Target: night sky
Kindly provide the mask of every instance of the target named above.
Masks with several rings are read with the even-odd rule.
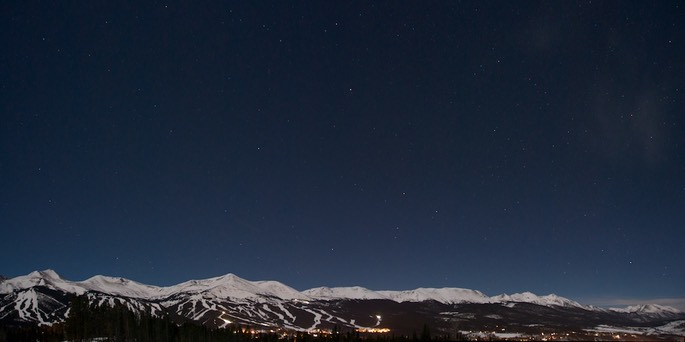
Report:
[[[384,2],[300,1],[215,3],[175,2],[142,3],[5,1],[0,6],[0,251],[0,274],[11,277],[50,267],[69,280],[82,280],[97,274],[120,276],[159,286],[233,273],[250,280],[277,280],[300,290],[318,286],[363,286],[377,291],[449,286],[476,289],[490,295],[519,292],[552,293],[598,305],[647,301],[685,306],[685,8],[680,1],[596,2]]]

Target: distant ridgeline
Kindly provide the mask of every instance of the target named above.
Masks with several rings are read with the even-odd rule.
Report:
[[[0,341],[47,340],[59,341],[104,338],[115,340],[163,341],[237,341],[258,336],[263,339],[308,340],[350,340],[371,337],[384,340],[422,340],[438,338],[444,340],[487,338],[540,338],[544,335],[570,339],[596,339],[627,338],[644,339],[685,336],[685,314],[673,308],[656,305],[644,305],[619,309],[607,309],[584,305],[556,295],[539,296],[527,293],[489,297],[478,291],[458,288],[422,288],[406,291],[374,291],[360,287],[331,288],[321,287],[300,292],[276,281],[248,281],[231,274],[203,280],[193,280],[169,287],[152,286],[121,278],[98,276],[79,282],[64,280],[54,271],[47,270],[0,281]]]

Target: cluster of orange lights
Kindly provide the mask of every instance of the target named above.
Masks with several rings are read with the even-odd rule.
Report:
[[[390,332],[390,329],[386,328],[359,328],[355,331],[362,333],[386,333]]]

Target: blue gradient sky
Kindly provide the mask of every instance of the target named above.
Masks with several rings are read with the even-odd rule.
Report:
[[[251,280],[276,279],[301,290],[319,286],[361,285],[375,290],[450,286],[477,289],[490,295],[527,291],[595,301],[631,299],[685,298],[685,270],[682,251],[685,244],[684,10],[681,2],[652,2],[492,2],[389,3],[247,2],[197,5],[189,2],[159,2],[154,4],[14,2],[2,4],[0,35],[4,48],[0,58],[0,226],[2,230],[0,273],[11,277],[50,267],[67,279],[80,280],[96,274],[117,275],[160,286],[232,272]]]

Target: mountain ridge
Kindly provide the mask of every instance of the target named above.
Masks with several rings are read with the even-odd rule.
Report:
[[[493,304],[516,303],[528,303],[547,306],[565,306],[576,307],[591,311],[606,310],[625,313],[683,313],[676,308],[664,305],[650,304],[630,306],[623,308],[601,308],[590,305],[585,305],[555,294],[539,295],[529,292],[488,296],[477,290],[454,287],[432,288],[420,288],[409,290],[385,290],[375,291],[361,286],[341,287],[317,287],[300,291],[280,282],[272,280],[250,281],[231,273],[206,279],[190,280],[172,286],[159,286],[143,284],[127,278],[97,275],[82,281],[72,281],[64,279],[54,270],[48,269],[40,271],[34,271],[26,275],[0,280],[0,294],[5,294],[39,285],[43,285],[78,295],[91,291],[149,300],[157,300],[180,293],[200,293],[218,298],[251,299],[265,297],[274,297],[285,300],[356,300],[379,299],[389,300],[400,303],[405,302],[420,302],[432,300],[446,304],[466,303]]]
[[[250,281],[230,273],[217,277],[187,281],[171,286],[146,285],[126,278],[97,275],[82,281],[65,280],[52,270],[43,270],[0,281],[0,325],[51,325],[67,320],[71,301],[76,296],[83,296],[93,306],[108,306],[121,305],[136,313],[168,318],[179,324],[190,322],[216,328],[238,325],[260,329],[300,331],[330,331],[336,328],[369,332],[380,327],[401,334],[410,334],[421,329],[423,323],[428,323],[442,333],[453,333],[455,324],[465,331],[491,331],[495,328],[527,334],[564,330],[594,333],[615,327],[663,335],[685,335],[685,314],[674,308],[653,304],[614,309],[598,308],[552,294],[541,296],[529,292],[488,296],[480,291],[454,287],[436,288],[422,288],[400,291],[374,291],[360,286],[344,287],[321,287],[300,291],[277,281]]]

